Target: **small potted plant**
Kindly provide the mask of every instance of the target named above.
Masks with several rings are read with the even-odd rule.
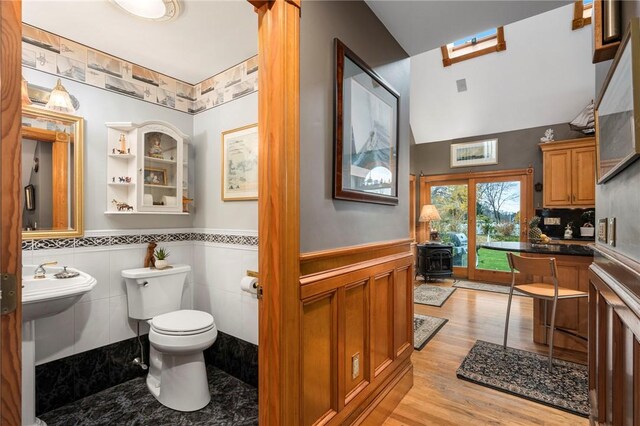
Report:
[[[580,228],[580,235],[584,237],[593,237],[595,233],[595,228],[593,224],[595,220],[595,210],[589,210],[584,212],[581,216],[582,220],[584,220],[584,224]]]
[[[159,248],[155,251],[154,256],[156,258],[155,265],[156,269],[164,269],[168,267],[169,265],[167,259],[168,256],[169,258],[169,253],[165,248],[161,247],[162,248]]]

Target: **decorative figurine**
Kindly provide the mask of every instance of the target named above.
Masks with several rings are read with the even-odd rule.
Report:
[[[112,150],[112,154],[115,154],[116,153],[116,149],[114,147]]]
[[[115,183],[115,177],[112,177],[112,182]]]
[[[157,248],[157,243],[154,241],[152,241],[148,244],[146,256],[145,257],[144,264],[143,264],[145,268],[150,267],[155,267],[155,260],[154,253],[156,246]]]
[[[161,147],[161,139],[159,133],[155,133],[150,135],[149,140],[152,144],[151,148],[149,149],[148,156],[153,158],[164,159],[163,155],[163,151]]]
[[[113,199],[112,202],[115,206],[118,211],[133,211],[133,207],[124,202],[120,202],[115,199]]]
[[[564,238],[567,239],[571,239],[573,236],[572,222],[569,222],[566,227],[564,233]]]
[[[124,134],[122,133],[120,136],[119,140],[120,146],[120,154],[123,154],[127,152],[126,143],[126,138]]]
[[[540,138],[540,141],[544,143],[554,141],[554,133],[553,129],[550,128],[545,131],[544,136]]]

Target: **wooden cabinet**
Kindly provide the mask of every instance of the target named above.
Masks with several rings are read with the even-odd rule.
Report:
[[[586,208],[595,206],[596,150],[594,138],[582,138],[570,140],[545,143],[540,145],[543,155],[543,204],[544,208],[573,207],[581,207]]]

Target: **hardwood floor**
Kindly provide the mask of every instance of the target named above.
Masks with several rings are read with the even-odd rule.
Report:
[[[396,408],[384,424],[389,426],[404,425],[465,425],[469,424],[516,425],[588,425],[587,419],[504,393],[458,379],[455,372],[477,339],[498,343],[502,340],[508,295],[458,288],[442,308],[415,304],[415,313],[450,319],[449,321],[421,351],[415,351],[412,357],[414,368],[414,386]],[[532,328],[533,308],[532,299],[513,296],[508,344],[512,347],[546,354],[548,349],[543,345],[535,344],[532,339]],[[587,360],[586,354],[558,350],[553,352],[556,357],[586,364]],[[453,282],[445,282],[437,285],[451,286]]]

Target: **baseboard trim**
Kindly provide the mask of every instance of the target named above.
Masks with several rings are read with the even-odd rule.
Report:
[[[383,424],[400,402],[413,386],[413,366],[411,362],[392,380],[384,387],[378,395],[365,409],[351,425],[356,425],[378,425]]]

